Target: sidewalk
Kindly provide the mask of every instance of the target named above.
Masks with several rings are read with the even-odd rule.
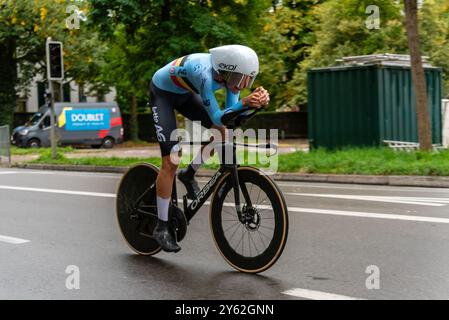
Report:
[[[111,149],[94,149],[86,148],[78,149],[73,152],[65,153],[66,158],[102,157],[132,158],[139,158],[160,157],[160,151],[158,143],[152,143],[145,146],[131,147],[123,147],[119,145]],[[299,150],[308,151],[308,143],[307,139],[290,139],[288,140],[279,140],[278,149],[278,153],[285,153],[294,152]],[[38,158],[38,155],[11,155],[11,164],[22,164],[28,161],[34,160]]]
[[[276,180],[282,181],[303,182],[339,183],[360,184],[425,187],[432,187],[449,188],[449,177],[423,176],[385,176],[363,175],[310,174],[298,173],[278,173],[271,176]],[[112,149],[79,149],[64,155],[68,158],[97,157],[106,157],[137,158],[142,159],[150,157],[159,157],[160,153],[158,144],[147,144],[149,145],[132,147],[126,146],[118,146]],[[128,167],[87,166],[61,165],[27,164],[25,162],[36,159],[39,155],[21,155],[19,156],[12,156],[12,167],[41,170],[55,170],[74,171],[97,172],[124,173]],[[280,140],[278,149],[279,153],[287,153],[300,150],[304,151],[308,151],[308,141],[305,139],[297,139],[293,140]],[[211,177],[215,171],[206,170],[200,170],[198,176]]]

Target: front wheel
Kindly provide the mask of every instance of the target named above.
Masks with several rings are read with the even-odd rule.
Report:
[[[258,169],[250,167],[239,167],[238,171],[240,186],[245,187],[250,201],[246,201],[241,189],[240,196],[243,219],[238,218],[235,206],[232,175],[228,174],[223,178],[217,187],[212,198],[210,209],[210,222],[212,234],[217,248],[223,257],[231,266],[240,271],[248,273],[257,273],[265,271],[275,263],[282,253],[287,240],[288,228],[288,214],[286,202],[280,190],[271,178],[265,175]]]
[[[29,148],[39,148],[41,147],[41,143],[40,140],[36,139],[30,139],[32,140],[28,141],[27,146]]]

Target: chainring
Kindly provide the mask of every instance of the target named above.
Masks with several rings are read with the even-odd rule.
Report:
[[[176,234],[177,242],[179,242],[183,240],[187,232],[187,223],[188,225],[187,219],[183,211],[176,206],[170,206],[170,208],[169,223],[171,228],[176,231]]]

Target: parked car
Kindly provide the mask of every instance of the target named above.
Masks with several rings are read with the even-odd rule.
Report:
[[[123,129],[121,113],[118,104],[114,102],[106,102],[104,103],[55,103],[55,126],[59,145],[90,145],[96,148],[111,148],[116,144],[123,143]],[[47,147],[51,145],[50,134],[51,130],[50,119],[50,108],[44,105],[33,115],[29,121],[22,126],[16,127],[13,131],[11,139],[11,144],[22,147]]]

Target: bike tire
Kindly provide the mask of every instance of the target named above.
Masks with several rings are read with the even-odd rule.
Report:
[[[153,184],[155,184],[159,170],[156,166],[146,163],[142,163],[129,168],[123,176],[118,187],[116,202],[116,214],[120,232],[128,246],[136,253],[147,256],[156,254],[161,251],[160,245],[151,237],[153,230],[157,223],[157,209],[156,211],[156,217],[145,216],[140,219],[131,219],[131,215],[135,213],[133,206],[141,195]],[[154,189],[154,192],[149,193],[143,200],[147,206],[156,206],[156,193]]]
[[[235,208],[232,175],[228,173],[223,177],[217,186],[211,199],[210,212],[210,228],[216,247],[226,262],[239,271],[247,273],[259,273],[267,270],[278,260],[282,253],[286,244],[288,233],[288,209],[284,198],[279,188],[272,179],[262,173],[259,169],[251,167],[238,167],[239,184],[245,183],[247,187],[251,185],[256,186],[260,189],[259,197],[263,190],[271,205],[256,204],[256,199],[250,194],[251,201],[256,208],[252,216],[255,222],[246,225],[239,221]],[[245,255],[245,247],[243,243],[241,251],[239,242],[236,246],[233,238],[236,233],[240,233],[239,227],[242,231],[242,238],[243,242],[246,228],[249,247],[249,255]],[[271,238],[265,234],[265,228],[269,229],[268,222],[271,211],[273,216],[272,221],[273,233]],[[263,245],[257,246],[254,239],[259,228],[264,235],[258,235],[262,241]],[[243,208],[247,204],[241,192],[240,200]],[[227,229],[231,231],[235,228],[233,236],[226,235]],[[251,241],[256,252],[252,256],[251,247]],[[265,218],[267,225],[262,225]],[[263,239],[268,243],[266,246]],[[233,221],[231,215],[235,216]],[[234,228],[231,223],[235,223]]]

